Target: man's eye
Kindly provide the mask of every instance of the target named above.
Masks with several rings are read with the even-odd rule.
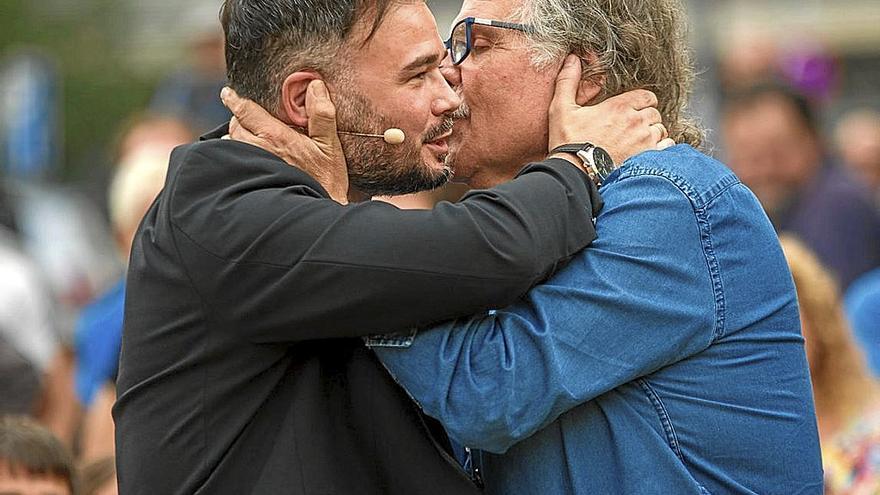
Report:
[[[431,67],[415,75],[410,79],[414,80],[423,80],[429,77],[432,72],[440,70],[440,64],[435,67]]]
[[[493,41],[481,38],[477,38],[473,40],[472,49],[477,50],[483,50],[491,48],[496,44]]]
[[[472,47],[472,52],[475,54],[483,54],[486,52],[492,50],[496,46],[495,43],[484,42],[482,43],[475,43]]]

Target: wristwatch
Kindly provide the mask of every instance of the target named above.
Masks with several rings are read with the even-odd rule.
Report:
[[[574,155],[579,158],[588,174],[598,187],[602,184],[605,180],[616,168],[612,158],[604,149],[591,143],[567,144],[554,148],[550,154],[565,153]]]

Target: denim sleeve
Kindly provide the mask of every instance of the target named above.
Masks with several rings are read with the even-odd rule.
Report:
[[[534,288],[519,303],[491,314],[459,319],[420,331],[408,348],[374,347],[377,354],[394,377],[430,415],[440,420],[454,439],[468,446],[503,454],[510,446],[540,430],[566,411],[616,387],[705,349],[712,342],[716,324],[716,297],[704,246],[709,241],[708,223],[701,221],[704,216],[671,181],[658,176],[638,176],[611,183],[602,190],[606,205],[598,220],[599,239],[547,282]]]

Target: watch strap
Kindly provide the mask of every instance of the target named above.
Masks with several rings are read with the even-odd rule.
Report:
[[[583,169],[594,183],[597,188],[601,186],[605,178],[596,167],[592,159],[588,158],[589,151],[597,147],[591,143],[572,143],[559,146],[551,150],[551,154],[561,153],[565,153],[573,155],[581,162]]]
[[[563,153],[576,154],[581,151],[587,150],[590,148],[595,147],[595,145],[588,143],[571,143],[559,146],[551,150],[550,154]]]

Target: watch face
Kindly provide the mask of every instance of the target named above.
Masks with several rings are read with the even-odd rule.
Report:
[[[615,168],[613,160],[609,154],[602,148],[597,147],[593,149],[593,157],[597,171],[603,180],[614,171]]]

